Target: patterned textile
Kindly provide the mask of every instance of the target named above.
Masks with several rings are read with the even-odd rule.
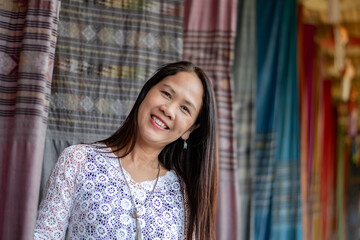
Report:
[[[42,184],[43,187],[59,154],[64,148],[72,144],[83,142],[93,142],[107,137],[118,128],[129,112],[137,95],[145,81],[153,71],[161,65],[181,59],[182,53],[183,1],[179,0],[166,1],[162,0],[143,1],[135,0],[126,1],[98,0],[91,1],[80,0],[76,1],[62,1],[62,9],[60,13],[59,31],[51,99],[43,169]]]
[[[170,239],[175,240],[184,239],[184,203],[179,179],[174,171],[168,171],[164,176],[160,176],[158,180],[146,181],[138,183],[133,180],[128,172],[124,171],[122,176],[118,157],[113,154],[111,148],[104,148],[104,145],[98,145],[101,149],[91,145],[74,145],[65,149],[59,158],[49,179],[49,184],[46,189],[46,194],[40,206],[38,219],[35,228],[34,239],[64,239],[66,234],[66,239],[136,239],[136,221],[131,216],[134,210],[134,206],[130,195],[132,195],[141,215],[139,219],[144,239]],[[153,195],[151,193],[155,183],[156,185]],[[132,191],[130,193],[126,181]]]
[[[184,59],[191,61],[203,68],[214,84],[217,104],[219,125],[219,136],[220,176],[218,198],[217,225],[216,239],[236,239],[240,236],[238,224],[239,215],[237,182],[236,173],[235,145],[233,132],[232,101],[233,101],[232,90],[231,70],[233,57],[233,46],[235,38],[236,12],[236,0],[186,0],[185,5],[184,28]]]
[[[257,0],[257,35],[257,80],[256,113],[256,126],[254,201],[253,209],[254,221],[253,235],[256,240],[264,239],[291,240],[302,239],[301,214],[299,137],[298,97],[296,48],[296,1],[277,1]]]
[[[251,239],[251,223],[252,185],[254,156],[255,130],[255,110],[256,72],[256,38],[255,34],[256,2],[252,0],[242,0],[238,2],[237,36],[236,37],[233,71],[234,79],[234,115],[237,157],[238,168],[239,186],[240,218],[240,231],[241,235],[240,239]]]
[[[36,216],[38,201],[38,195],[46,125],[48,114],[48,105],[57,31],[58,12],[61,2],[54,0],[31,0],[27,1],[2,1],[0,7],[0,134],[0,239],[29,239],[33,232],[33,226]]]

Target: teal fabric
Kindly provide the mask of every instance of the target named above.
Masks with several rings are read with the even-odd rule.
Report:
[[[253,235],[256,240],[264,239],[289,240],[302,239],[301,210],[299,139],[299,119],[296,48],[296,31],[297,27],[296,16],[296,0],[279,1],[257,0],[256,18],[257,64],[256,120],[255,156],[254,203],[253,208],[254,222]]]

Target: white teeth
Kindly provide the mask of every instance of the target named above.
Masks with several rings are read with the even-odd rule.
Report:
[[[152,116],[152,120],[161,127],[165,129],[166,127],[166,125],[161,121],[154,116]]]

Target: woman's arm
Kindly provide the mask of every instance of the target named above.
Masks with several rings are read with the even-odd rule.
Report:
[[[67,148],[63,151],[54,167],[47,183],[43,198],[39,208],[37,219],[34,232],[34,239],[64,239],[68,225],[69,220],[71,213],[71,206],[77,178],[82,171],[86,160],[86,147],[83,145],[75,145]]]

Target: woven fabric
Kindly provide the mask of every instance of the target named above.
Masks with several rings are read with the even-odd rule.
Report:
[[[297,68],[296,53],[297,49],[296,40],[296,1],[269,1],[257,0],[256,12],[257,72],[256,115],[256,126],[254,174],[254,203],[253,207],[254,221],[253,236],[255,240],[266,239],[293,240],[302,239],[301,214],[300,176],[299,133],[298,98]]]
[[[53,81],[43,169],[42,184],[43,187],[59,154],[67,146],[78,143],[91,142],[103,139],[111,134],[118,128],[129,112],[138,94],[144,83],[153,71],[161,65],[181,59],[182,51],[183,2],[179,0],[167,1],[160,0],[146,1],[103,1],[99,0],[89,1],[62,1],[62,9],[60,13],[59,32]]]
[[[235,147],[234,130],[232,112],[232,106],[233,100],[232,89],[233,85],[231,73],[235,35],[236,15],[236,1],[232,0],[203,0],[199,1],[185,0],[184,37],[184,59],[189,60],[202,67],[213,83],[216,97],[219,127],[219,138],[220,176],[218,198],[217,223],[217,239],[236,239],[240,236],[239,231],[238,222],[239,216],[237,180],[236,173],[237,167],[235,156]]]
[[[0,5],[0,117],[0,230],[0,239],[27,239],[32,235],[38,202],[38,195],[42,160],[49,101],[51,79],[53,67],[57,28],[59,6],[59,1],[53,0],[32,0],[28,1],[3,1]]]
[[[234,80],[234,101],[233,106],[234,110],[234,120],[236,143],[236,155],[238,166],[237,173],[239,181],[240,223],[240,239],[251,239],[251,220],[252,186],[254,154],[255,132],[255,104],[256,82],[256,43],[255,28],[256,8],[255,1],[249,0],[238,1],[237,35],[236,36],[234,60],[233,70]]]

